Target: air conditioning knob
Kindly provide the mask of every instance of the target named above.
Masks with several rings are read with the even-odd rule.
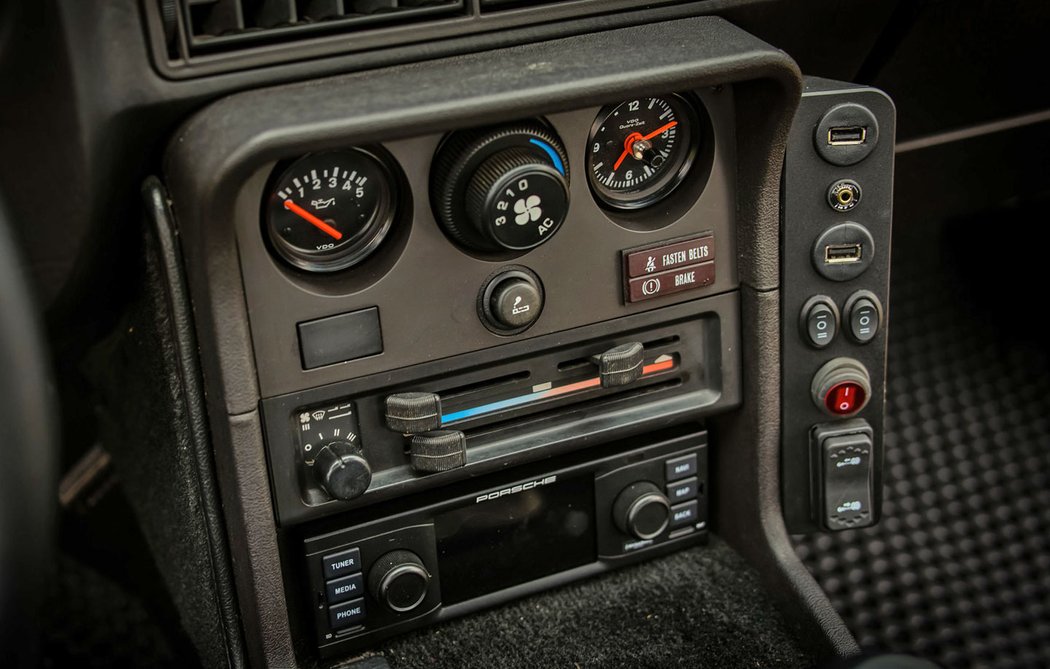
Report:
[[[637,539],[648,540],[659,536],[668,526],[670,519],[670,504],[667,498],[657,486],[650,482],[644,481],[631,484],[620,493],[613,504],[613,519],[616,526],[624,533]]]
[[[455,240],[470,249],[483,252],[523,251],[536,247],[551,238],[565,220],[569,202],[568,159],[562,144],[551,130],[538,121],[499,128],[453,134],[445,141],[436,158],[431,187],[432,203],[439,222]]]
[[[314,458],[313,469],[320,484],[331,497],[342,500],[351,500],[363,494],[371,482],[371,469],[360,447],[344,440],[339,440],[324,445]]]

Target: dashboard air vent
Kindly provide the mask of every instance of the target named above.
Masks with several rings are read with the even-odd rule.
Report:
[[[629,24],[628,12],[654,12],[663,5],[680,5],[673,15],[670,8],[661,12],[661,18],[696,13],[688,6],[704,4],[705,0],[146,0],[144,5],[155,65],[166,78],[181,79],[317,58],[386,49],[394,46],[423,45],[474,34],[601,16],[608,17],[605,26]]]
[[[440,15],[466,12],[464,0],[177,0],[182,11],[191,53],[240,47],[263,42],[295,40],[311,34],[325,34],[346,32],[423,20]]]

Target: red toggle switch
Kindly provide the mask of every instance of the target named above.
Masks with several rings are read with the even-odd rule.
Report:
[[[860,384],[850,381],[846,381],[833,385],[824,397],[825,407],[833,414],[843,416],[851,415],[864,406],[866,395],[865,390]]]

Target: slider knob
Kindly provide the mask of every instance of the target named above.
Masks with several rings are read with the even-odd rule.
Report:
[[[466,462],[466,438],[464,432],[457,430],[438,430],[414,435],[410,443],[410,458],[413,469],[418,472],[429,473],[435,473],[447,471],[464,466]]]
[[[637,380],[642,376],[644,359],[644,346],[638,342],[629,342],[615,347],[598,355],[592,357],[592,361],[599,367],[599,374],[603,388],[609,388],[627,385]]]

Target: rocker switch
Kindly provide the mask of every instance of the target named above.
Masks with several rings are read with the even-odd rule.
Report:
[[[844,424],[831,424],[815,427],[813,434],[813,446],[817,451],[814,460],[817,464],[817,488],[820,492],[819,521],[828,530],[835,531],[865,527],[874,524],[876,516],[873,507],[873,438],[871,426],[862,420],[854,420]]]

